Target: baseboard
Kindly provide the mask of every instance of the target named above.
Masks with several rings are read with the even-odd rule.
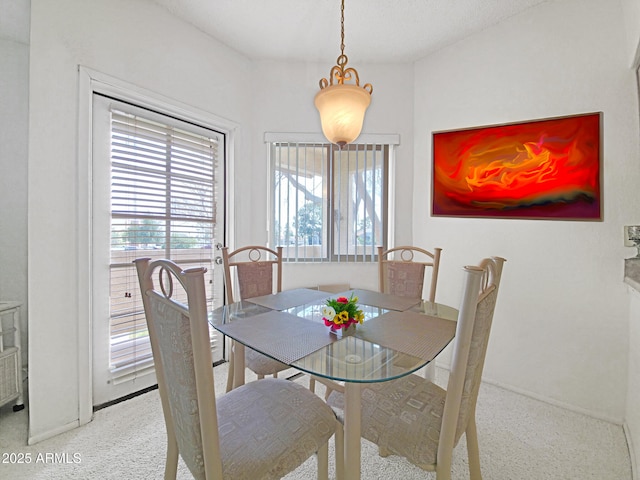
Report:
[[[640,473],[638,470],[638,465],[636,459],[636,453],[635,451],[631,433],[628,425],[626,422],[623,424],[623,428],[625,435],[629,451],[630,461],[631,459],[632,479],[635,480],[640,480]]]
[[[584,409],[537,394],[527,390],[518,388],[487,378],[483,377],[481,382],[527,397],[561,408],[593,418],[608,422],[613,424],[622,426],[629,452],[632,472],[632,480],[640,480],[640,466],[636,460],[636,454],[628,424],[622,420],[604,415],[585,409]],[[450,366],[442,362],[436,362],[436,367],[449,371]]]
[[[48,439],[73,429],[79,427],[79,419],[69,423],[48,431],[34,436],[32,436],[30,431],[27,443],[29,445],[33,445],[40,442]]]
[[[624,420],[621,418],[614,418],[600,413],[585,409],[544,396],[539,394],[491,379],[483,376],[482,378],[482,382],[488,384],[546,403],[558,407],[593,418],[608,422],[616,425],[623,426]],[[450,367],[447,363],[436,361],[436,367],[449,371]]]
[[[586,409],[582,408],[541,395],[535,393],[527,390],[515,387],[487,378],[483,377],[482,382],[540,401],[561,408],[593,418],[617,425],[622,426],[624,421],[622,418],[616,418]]]

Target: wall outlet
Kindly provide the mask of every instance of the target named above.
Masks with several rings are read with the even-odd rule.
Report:
[[[637,246],[634,240],[638,241],[637,240],[640,233],[640,226],[624,226],[624,246],[629,247]]]

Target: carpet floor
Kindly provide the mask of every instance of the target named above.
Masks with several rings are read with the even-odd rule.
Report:
[[[632,475],[628,449],[622,427],[557,407],[487,384],[482,384],[477,407],[477,422],[483,478],[487,480],[632,480]],[[108,479],[163,479],[166,440],[164,424],[158,392],[155,390],[97,411],[89,424],[27,447],[28,410],[14,413],[9,405],[0,408],[0,478],[17,480]],[[362,480],[435,480],[435,474],[421,470],[399,457],[380,458],[374,445],[362,439]],[[465,440],[463,436],[455,450],[452,476],[453,480],[465,480],[469,478]],[[308,480],[316,477],[316,463],[314,457],[284,478],[288,480]],[[226,379],[226,365],[215,367],[216,391],[223,392]],[[178,476],[179,480],[191,478],[186,466],[180,461]],[[334,478],[333,459],[333,440],[330,444],[330,478]],[[446,371],[437,369],[437,383],[446,383]],[[302,376],[294,380],[308,385],[308,377]],[[316,390],[322,395],[322,385]]]

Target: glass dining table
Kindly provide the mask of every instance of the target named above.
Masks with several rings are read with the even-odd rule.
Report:
[[[412,373],[428,365],[454,338],[458,311],[454,308],[440,304],[364,290],[350,290],[336,295],[310,289],[293,289],[270,295],[253,298],[218,308],[211,313],[210,322],[214,328],[234,340],[234,388],[244,384],[244,362],[246,346],[319,379],[344,383],[345,404],[344,415],[344,471],[346,480],[360,479],[361,418],[360,399],[362,384],[392,380]],[[358,304],[365,314],[365,322],[357,327],[352,335],[335,334],[323,323],[321,311],[327,298],[358,296]]]

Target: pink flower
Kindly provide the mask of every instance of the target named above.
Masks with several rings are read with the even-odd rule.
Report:
[[[339,303],[347,304],[350,301],[345,297],[339,297],[335,300]]]

